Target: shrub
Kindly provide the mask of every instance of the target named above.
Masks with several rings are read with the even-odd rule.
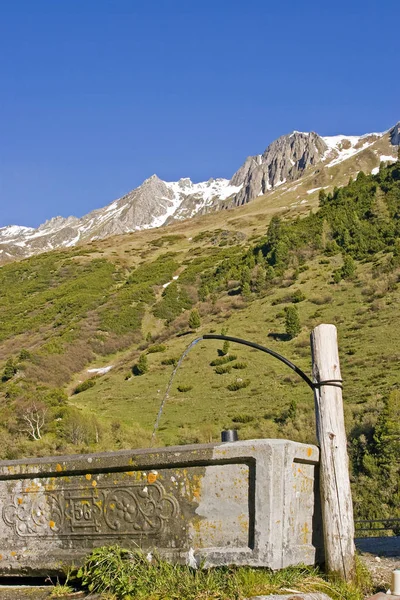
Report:
[[[162,365],[171,365],[176,366],[178,362],[179,359],[175,357],[171,357],[169,358],[163,359],[161,362]]]
[[[233,382],[227,386],[227,389],[231,391],[236,391],[247,387],[251,384],[249,379],[243,380],[238,378]]]
[[[191,385],[186,385],[180,384],[182,385],[177,386],[178,391],[182,393],[184,393],[191,390],[194,387]]]
[[[243,424],[248,423],[254,420],[255,417],[251,415],[245,414],[238,414],[233,417],[232,420],[235,423],[241,423]]]
[[[135,376],[139,376],[145,374],[148,370],[148,361],[147,357],[145,353],[142,353],[139,358],[138,362],[133,366],[132,371]]]
[[[301,329],[300,325],[300,321],[297,308],[294,306],[289,306],[284,308],[285,316],[285,329],[287,336],[288,334],[289,339],[293,339],[295,337],[300,333]]]
[[[189,309],[193,303],[185,289],[183,289],[174,281],[166,288],[165,288],[162,294],[162,299],[154,308],[153,313],[157,318],[164,319],[170,322],[178,316],[185,310]]]
[[[329,304],[332,300],[332,296],[330,295],[325,295],[323,296],[316,296],[312,298],[310,298],[310,302],[318,306],[326,304]]]
[[[147,351],[150,355],[152,353],[165,352],[167,348],[167,346],[162,344],[154,344],[156,345],[149,346],[147,350]]]
[[[247,363],[245,362],[238,362],[234,364],[233,363],[232,368],[239,370],[247,368]]]
[[[230,345],[229,341],[225,340],[223,344],[222,350],[220,351],[222,356],[224,356],[228,354],[229,353],[229,349]]]
[[[190,314],[189,321],[189,327],[194,330],[195,330],[200,327],[201,324],[200,317],[199,313],[197,309],[193,309]]]
[[[2,376],[2,381],[4,382],[8,381],[13,378],[16,373],[17,373],[18,369],[13,359],[9,358],[6,363]]]
[[[18,360],[20,361],[29,360],[31,357],[31,353],[27,350],[22,348],[18,356]]]
[[[246,300],[250,300],[252,296],[251,291],[250,284],[246,281],[242,284],[241,289],[241,293],[242,297]]]
[[[237,356],[232,354],[233,355],[228,355],[215,359],[214,360],[210,362],[210,366],[219,366],[225,364],[229,362],[235,361],[237,358]]]
[[[93,377],[84,381],[76,386],[73,392],[74,395],[78,394],[89,389],[95,385],[97,377]]]
[[[100,437],[100,426],[97,420],[94,416],[85,414],[75,409],[68,408],[63,418],[60,422],[59,433],[66,441],[75,445],[84,444],[93,444],[98,442]]]
[[[344,259],[344,260],[342,268],[342,276],[345,280],[346,279],[353,277],[355,273],[356,269],[356,265],[354,260],[351,256],[347,255],[346,255]]]
[[[219,374],[223,374],[228,373],[231,371],[232,367],[230,364],[228,364],[224,366],[219,366],[215,367],[215,373]]]
[[[356,264],[354,260],[350,255],[346,255],[344,258],[342,267],[334,271],[333,275],[333,279],[334,283],[339,283],[343,279],[350,279],[354,277],[356,270]]]
[[[298,303],[304,301],[306,298],[305,294],[300,290],[296,290],[292,295],[291,300],[293,303]]]

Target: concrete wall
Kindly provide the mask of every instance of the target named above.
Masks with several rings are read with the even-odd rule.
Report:
[[[283,440],[254,440],[233,443],[198,445],[0,462],[0,575],[46,575],[60,571],[62,565],[78,564],[94,547],[113,544],[150,551],[154,549],[167,558],[184,562],[205,561],[207,565],[231,564],[265,566],[275,569],[299,563],[312,564],[321,557],[321,524],[316,479],[319,456],[318,448]]]

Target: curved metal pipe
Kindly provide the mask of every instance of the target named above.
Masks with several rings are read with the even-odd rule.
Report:
[[[227,341],[237,343],[251,347],[264,352],[274,357],[282,362],[298,374],[307,384],[313,391],[316,386],[306,374],[298,367],[293,363],[278,353],[270,349],[255,343],[239,338],[222,335],[212,334],[205,334],[201,337],[204,339],[213,339]]]

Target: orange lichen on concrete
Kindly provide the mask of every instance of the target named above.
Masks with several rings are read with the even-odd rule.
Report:
[[[63,470],[62,466],[58,463],[57,463],[55,468],[57,472],[61,472]]]
[[[88,481],[91,480],[92,476],[91,474],[87,473],[85,476],[85,477]]]
[[[305,523],[301,529],[302,539],[303,544],[307,544],[309,541],[309,537],[310,531],[307,523]]]

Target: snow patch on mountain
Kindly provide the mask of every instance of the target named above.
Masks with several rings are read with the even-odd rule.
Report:
[[[0,228],[0,238],[12,238],[20,235],[24,235],[35,230],[34,228],[14,225],[4,227]]]
[[[396,162],[397,160],[397,158],[393,156],[389,155],[381,155],[380,158],[380,162]]]
[[[379,133],[367,134],[360,136],[348,136],[344,135],[328,136],[322,137],[323,140],[328,148],[323,157],[322,156],[322,161],[327,162],[327,167],[329,168],[336,165],[361,152],[378,140],[378,138],[383,136],[387,132]]]

